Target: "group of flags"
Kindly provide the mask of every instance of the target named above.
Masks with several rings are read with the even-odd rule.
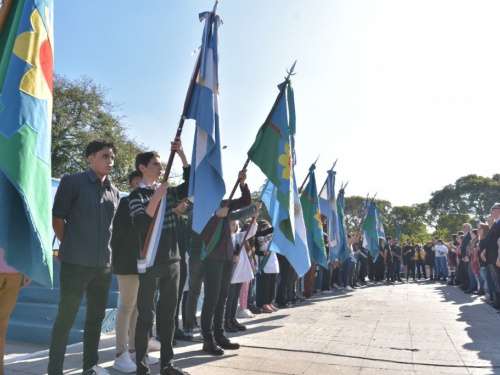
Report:
[[[0,214],[0,245],[4,250],[7,263],[48,287],[52,284],[50,154],[52,106],[53,32],[53,0],[5,0],[0,11],[0,192],[2,199]],[[344,189],[335,195],[335,171],[329,170],[325,183],[319,193],[316,185],[315,164],[310,167],[308,183],[299,195],[294,170],[296,162],[295,151],[296,124],[294,95],[290,80],[293,66],[289,75],[278,87],[279,93],[268,117],[258,131],[254,142],[248,151],[248,159],[257,165],[268,178],[260,199],[266,205],[275,229],[270,249],[287,257],[299,275],[303,275],[310,269],[311,261],[327,268],[329,260],[348,258],[349,252],[346,232],[344,206]],[[200,233],[219,205],[226,192],[222,169],[218,99],[218,31],[221,21],[216,12],[217,3],[212,11],[200,13],[200,21],[205,22],[197,66],[193,75],[194,87],[186,99],[186,118],[195,120],[196,126],[192,157],[189,195],[196,197],[193,214],[193,229]],[[367,209],[363,229],[369,250],[383,229],[376,204],[372,201]]]

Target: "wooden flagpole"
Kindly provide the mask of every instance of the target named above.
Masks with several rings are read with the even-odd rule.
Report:
[[[201,51],[200,51],[187,92],[182,113],[174,140],[179,140],[181,136],[185,120],[192,96],[200,70],[201,62]],[[157,218],[161,202],[157,206],[150,225],[141,254],[140,259],[145,259],[151,238],[153,229]],[[176,151],[171,150],[165,171],[164,173],[163,182],[168,181]],[[217,7],[214,7],[214,10],[211,15],[210,22],[212,24],[216,15],[215,11]],[[216,5],[219,3],[216,0]]]

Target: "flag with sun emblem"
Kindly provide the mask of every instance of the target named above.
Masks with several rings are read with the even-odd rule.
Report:
[[[260,128],[253,144],[248,152],[248,156],[252,162],[256,164],[277,189],[277,198],[281,208],[278,220],[279,228],[288,240],[294,243],[295,225],[294,215],[293,192],[294,185],[292,159],[292,152],[288,113],[295,113],[294,109],[288,106],[293,106],[293,100],[287,100],[285,93],[286,85],[290,85],[288,80],[279,85],[280,93],[268,119]]]
[[[50,287],[52,282],[51,215],[51,151],[50,147],[52,112],[53,54],[53,2],[49,0],[5,0],[0,10],[0,195],[2,202],[0,213],[0,245],[4,250],[5,262],[40,283]]]
[[[307,231],[307,241],[311,260],[325,268],[328,269],[328,264],[324,239],[323,234],[323,226],[321,212],[320,210],[315,177],[315,163],[310,168],[309,178],[308,182],[301,195],[300,199],[303,212],[304,220]]]

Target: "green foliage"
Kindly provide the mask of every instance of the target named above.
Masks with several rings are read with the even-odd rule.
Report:
[[[114,184],[123,191],[129,191],[127,176],[135,168],[134,163],[136,154],[144,149],[144,146],[129,138],[126,132],[126,127],[123,123],[124,118],[115,114],[119,107],[106,98],[107,90],[94,82],[89,78],[85,76],[73,81],[63,76],[54,75],[54,91],[52,131],[52,177],[59,178],[65,175],[80,172],[88,169],[88,162],[84,153],[85,146],[92,140],[102,138],[114,141],[117,145],[118,151],[112,176]]]
[[[431,235],[428,231],[426,225],[426,212],[427,214],[426,204],[416,204],[411,206],[396,206],[391,210],[388,221],[384,221],[385,231],[386,235],[394,237],[396,236],[396,227],[398,224],[401,229],[401,240],[403,241],[409,237],[413,239],[414,243],[423,243],[429,240]]]
[[[347,233],[355,233],[361,226],[365,213],[365,207],[364,202],[366,199],[366,197],[354,196],[349,197],[345,197],[345,214]],[[385,200],[375,200],[381,214],[384,225],[385,225],[389,213],[390,213],[392,206],[390,202]]]
[[[492,205],[497,201],[500,194],[500,174],[495,174],[492,178],[479,176],[473,174],[458,178],[454,184],[447,185],[442,189],[432,193],[432,197],[429,202],[429,213],[438,230],[444,233],[455,232],[450,226],[460,222],[462,223],[470,221],[476,223],[480,221],[484,223]],[[445,219],[443,217],[452,215],[457,216],[454,220]]]

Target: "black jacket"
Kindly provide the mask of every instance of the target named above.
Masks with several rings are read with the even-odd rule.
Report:
[[[140,243],[139,236],[132,223],[129,206],[129,197],[124,197],[120,200],[118,208],[113,221],[113,230],[111,240],[113,273],[121,275],[137,274],[137,260],[140,255]]]

